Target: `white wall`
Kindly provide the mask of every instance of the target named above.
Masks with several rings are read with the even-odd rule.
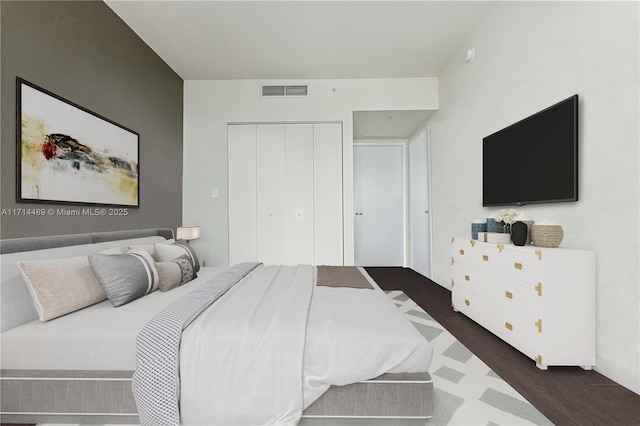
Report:
[[[345,262],[353,265],[353,111],[398,110],[433,110],[438,108],[437,78],[400,79],[280,81],[235,80],[231,81],[186,81],[184,91],[184,166],[183,189],[183,224],[188,225],[199,225],[201,229],[201,239],[192,241],[195,250],[210,265],[228,265],[227,150],[227,123],[256,122],[343,121],[344,197],[344,241]],[[309,84],[309,96],[305,98],[260,98],[260,83],[294,84],[299,83]],[[219,188],[219,198],[211,198],[212,188]]]
[[[533,219],[549,218],[563,225],[565,235],[561,246],[596,250],[597,256],[597,370],[640,393],[640,378],[639,175],[639,29],[638,2],[499,2],[475,29],[439,77],[440,109],[431,119],[433,228],[435,280],[443,286],[449,281],[451,236],[470,237],[470,223],[473,219],[486,217],[498,210],[482,208],[482,138],[525,117],[574,94],[579,94],[579,202],[518,207]],[[467,47],[475,47],[475,59],[467,64],[463,59]]]

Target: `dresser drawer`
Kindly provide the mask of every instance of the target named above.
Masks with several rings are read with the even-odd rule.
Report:
[[[539,344],[540,334],[533,321],[527,320],[513,315],[497,309],[490,316],[491,325],[487,327],[492,332],[523,353],[532,359],[535,359],[539,351]]]
[[[474,240],[454,240],[452,248],[452,264],[462,264],[479,268],[481,269],[487,267],[488,261],[496,256],[499,252],[498,246],[494,244],[488,244],[480,243]]]
[[[452,264],[459,263],[470,264],[471,259],[474,255],[474,251],[476,242],[473,240],[455,240],[455,238],[452,242]]]
[[[489,301],[473,293],[460,289],[455,289],[452,294],[452,300],[455,310],[461,312],[529,357],[535,359],[538,353],[540,335],[534,321],[525,319],[503,309]]]
[[[504,309],[515,313],[529,319],[536,320],[539,316],[540,298],[534,286],[507,280],[499,276],[492,274],[460,264],[454,264],[452,271],[452,282],[455,286],[489,300]]]
[[[539,280],[541,267],[539,257],[533,252],[515,251],[504,248],[490,261],[494,263],[492,267],[506,277],[535,285]]]
[[[486,243],[478,242],[474,240],[464,240],[454,239],[452,243],[452,264],[462,264],[485,270],[493,271],[511,279],[522,281],[535,286],[539,280],[540,274],[540,257],[534,249],[529,249],[513,250],[511,245]]]

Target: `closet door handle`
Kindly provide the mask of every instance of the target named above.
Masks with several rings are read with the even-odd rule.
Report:
[[[359,216],[364,214],[365,213],[359,212],[355,212],[355,215]]]

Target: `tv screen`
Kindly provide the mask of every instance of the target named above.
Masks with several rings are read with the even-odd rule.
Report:
[[[488,136],[483,139],[483,206],[518,205],[537,203],[578,201],[578,95],[575,95]]]

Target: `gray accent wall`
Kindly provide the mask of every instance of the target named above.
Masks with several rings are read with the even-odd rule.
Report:
[[[177,228],[182,222],[183,128],[183,80],[165,63],[102,1],[4,1],[0,2],[1,24],[1,111],[0,200],[0,238],[11,238],[159,227]],[[139,208],[127,208],[126,216],[52,215],[39,216],[17,215],[19,209],[40,208],[75,209],[79,206],[16,202],[16,77],[20,77],[140,134],[139,165],[140,169]]]

